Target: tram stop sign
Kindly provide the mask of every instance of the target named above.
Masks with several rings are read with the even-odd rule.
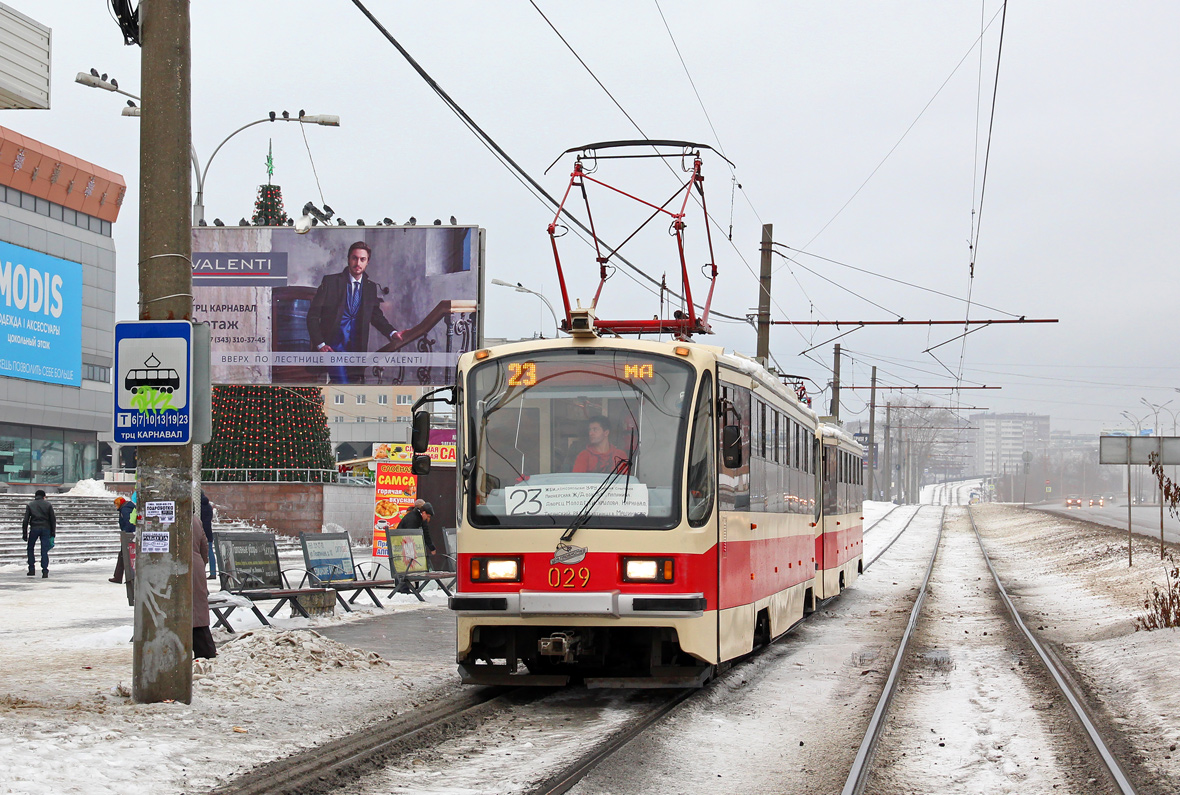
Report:
[[[192,440],[193,394],[193,326],[187,320],[118,322],[115,328],[114,441],[119,444],[144,445],[186,445]]]

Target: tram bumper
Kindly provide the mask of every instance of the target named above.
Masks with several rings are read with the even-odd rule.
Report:
[[[636,594],[617,591],[572,593],[523,591],[518,593],[464,593],[451,598],[448,605],[457,615],[457,661],[464,684],[559,685],[578,680],[589,687],[697,687],[710,676],[716,655],[716,622],[703,593],[671,594]]]
[[[559,593],[540,591],[522,591],[518,593],[498,594],[462,594],[450,597],[448,603],[451,610],[466,616],[492,615],[499,616],[576,616],[674,618],[702,617],[708,603],[703,593],[646,595],[642,594],[625,594],[618,591],[571,593]]]

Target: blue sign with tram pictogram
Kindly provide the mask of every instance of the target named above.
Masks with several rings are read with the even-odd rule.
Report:
[[[146,445],[179,445],[191,442],[192,424],[192,371],[193,349],[192,326],[189,321],[138,321],[117,323],[115,328],[114,441],[119,444]]]

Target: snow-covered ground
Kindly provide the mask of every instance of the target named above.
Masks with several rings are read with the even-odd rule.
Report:
[[[194,662],[193,703],[134,704],[129,697],[132,663],[132,609],[127,605],[124,587],[108,583],[114,560],[53,566],[50,579],[25,578],[23,565],[0,568],[0,793],[156,794],[207,789],[238,771],[357,729],[454,687],[458,680],[452,665],[399,662],[395,665],[302,629],[360,620],[379,611],[372,606],[329,618],[272,619],[275,629],[264,629],[249,611],[233,614],[236,637],[217,630],[215,637],[221,644],[217,659]],[[424,605],[410,595],[398,596],[386,602],[386,611],[415,610]],[[433,605],[442,600],[428,592]]]
[[[362,619],[376,607],[328,619],[276,621],[277,628],[249,632],[253,619],[236,612],[237,639],[223,645],[216,661],[196,663],[193,704],[134,705],[127,696],[131,667],[131,615],[122,588],[107,582],[112,562],[55,566],[50,580],[26,579],[22,567],[0,567],[0,793],[168,793],[206,790],[238,771],[354,730],[459,688],[452,661],[389,664],[300,628]],[[846,772],[913,599],[912,579],[932,549],[931,522],[916,519],[908,533],[817,622],[810,622],[697,705],[681,711],[621,754],[578,792],[710,792],[800,785],[814,792],[839,792],[839,769]],[[1154,778],[1152,792],[1180,792],[1180,684],[1171,666],[1180,654],[1180,635],[1174,630],[1134,632],[1134,619],[1151,584],[1165,579],[1158,551],[1147,538],[1137,542],[1134,567],[1127,567],[1125,535],[1113,530],[1003,505],[976,507],[989,551],[1032,627],[1061,649],[1125,740],[1115,750]],[[952,751],[990,774],[965,781],[963,792],[984,792],[971,783],[1003,781],[1005,762],[1017,758],[975,741]],[[499,792],[505,777],[479,787],[459,762],[442,755],[428,759],[420,771],[442,793],[452,772],[472,792]],[[948,688],[939,704],[951,715],[977,694]],[[884,524],[866,538],[866,553],[894,535]],[[890,504],[865,504],[866,527],[890,510]],[[420,604],[407,595],[387,607],[388,611],[416,610]],[[1009,732],[1011,743],[1030,742],[1017,728]],[[411,791],[411,781],[390,788]]]

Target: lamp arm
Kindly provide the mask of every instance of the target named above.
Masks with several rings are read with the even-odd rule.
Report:
[[[197,191],[197,204],[203,204],[203,189],[206,177],[212,161],[220,150],[232,137],[246,129],[255,125],[268,122],[277,121],[278,119],[265,118],[248,123],[230,133],[215,149],[206,163],[204,169],[199,175]],[[297,121],[297,119],[282,119],[285,121]]]

